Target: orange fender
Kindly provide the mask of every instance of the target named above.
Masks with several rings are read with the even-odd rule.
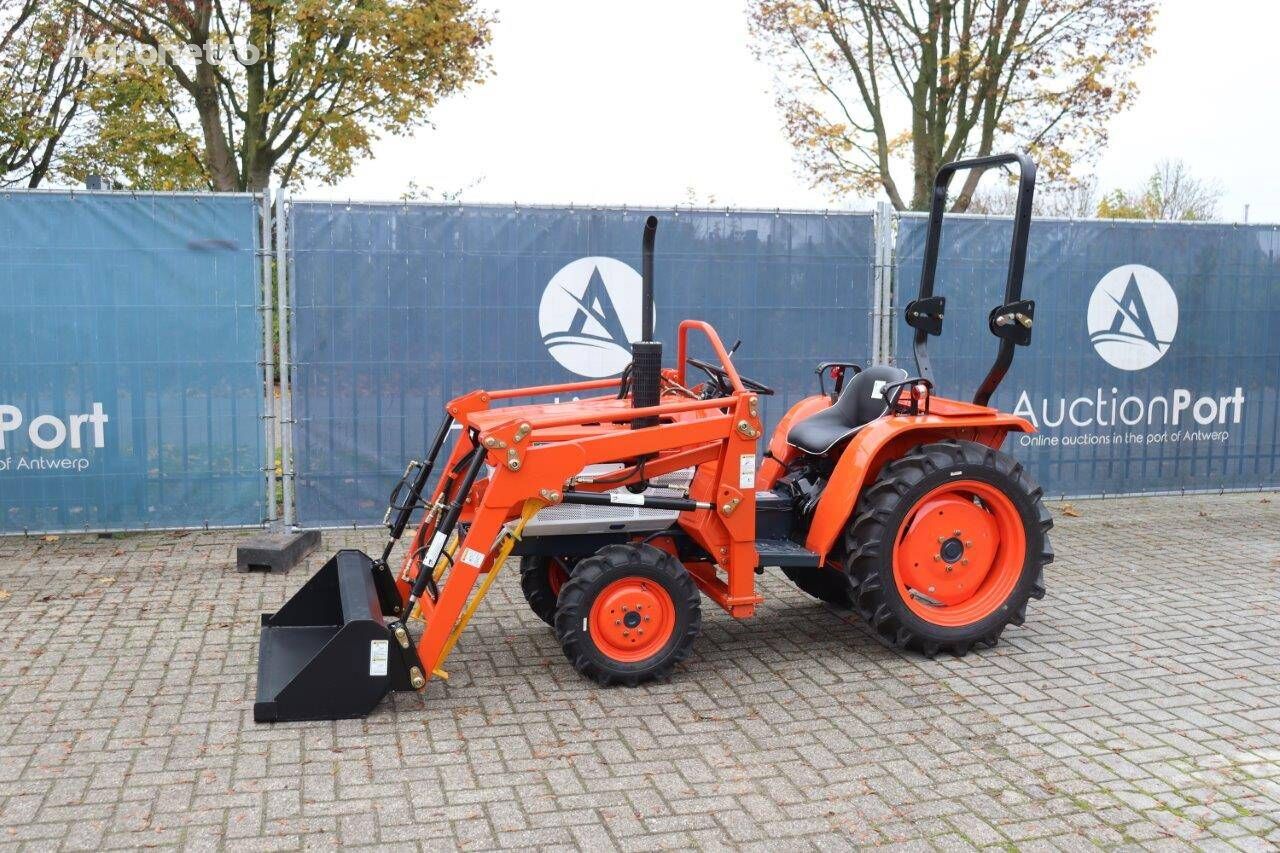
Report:
[[[814,514],[805,544],[825,561],[837,539],[846,529],[862,490],[875,480],[881,467],[888,461],[903,456],[917,445],[948,438],[973,441],[999,449],[1009,431],[1034,433],[1035,429],[1027,420],[989,408],[935,398],[933,407],[938,413],[925,415],[885,417],[872,422],[855,434],[838,460]]]

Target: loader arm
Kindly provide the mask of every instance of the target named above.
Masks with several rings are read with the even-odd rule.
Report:
[[[679,522],[692,539],[715,559],[725,578],[713,569],[693,576],[700,587],[739,616],[749,615],[760,598],[755,592],[754,481],[746,485],[741,472],[746,456],[752,471],[761,428],[759,398],[745,389],[715,331],[706,323],[687,321],[680,326],[680,353],[687,353],[687,335],[693,331],[705,335],[737,389],[731,396],[704,400],[664,393],[658,406],[634,408],[626,398],[602,397],[555,404],[525,404],[491,409],[493,401],[562,394],[616,386],[615,380],[497,391],[475,391],[451,401],[446,409],[463,429],[403,560],[396,584],[401,599],[425,624],[415,650],[425,676],[441,675],[451,638],[481,578],[500,569],[509,522],[562,502],[585,502],[586,496],[694,466],[696,472]],[[623,475],[596,483],[578,479],[586,466],[620,462]],[[445,507],[461,506],[451,529]],[[683,387],[682,369],[666,373]],[[653,426],[633,430],[635,421],[655,421]]]

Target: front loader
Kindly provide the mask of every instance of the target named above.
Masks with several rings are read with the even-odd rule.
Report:
[[[935,181],[919,295],[905,309],[913,332],[918,376],[888,364],[865,368],[838,360],[819,364],[820,393],[797,402],[781,420],[758,467],[762,398],[773,389],[741,375],[713,327],[688,319],[678,326],[675,365],[665,369],[652,326],[655,217],[647,219],[643,242],[643,340],[632,344],[633,362],[618,378],[508,390],[476,390],[449,401],[425,461],[411,463],[393,492],[385,521],[391,535],[379,557],[341,550],[276,613],[262,616],[256,721],[350,718],[366,715],[392,690],[422,690],[432,677],[447,678],[446,659],[508,558],[520,557],[521,586],[532,610],[552,626],[571,665],[598,684],[634,684],[668,675],[689,653],[700,630],[703,595],[737,618],[750,617],[762,599],[754,579],[767,567],[777,567],[804,591],[830,604],[856,609],[885,643],[931,655],[993,645],[1008,624],[1022,624],[1029,599],[1044,596],[1043,567],[1053,560],[1041,492],[1020,465],[1000,449],[1008,432],[1034,432],[1032,424],[987,405],[1019,346],[1029,345],[1035,305],[1021,296],[1036,166],[1020,153],[947,164]],[[942,331],[945,299],[932,292],[948,183],[958,170],[1018,164],[1020,184],[1004,301],[990,314],[989,328],[1000,341],[996,361],[970,403],[935,396],[926,340]],[[422,515],[398,566],[391,565],[394,548],[418,512]],[[689,354],[699,338],[715,357],[707,362]]]

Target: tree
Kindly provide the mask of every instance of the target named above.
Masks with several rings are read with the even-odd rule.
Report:
[[[1103,197],[1098,206],[1097,215],[1102,218],[1112,218],[1191,221],[1210,220],[1216,216],[1218,202],[1223,194],[1220,185],[1213,181],[1200,180],[1191,175],[1185,163],[1180,160],[1164,160],[1158,164],[1144,186],[1129,192],[1117,189]]]
[[[190,132],[176,109],[181,97],[178,87],[161,67],[136,63],[92,73],[82,97],[85,109],[83,127],[76,139],[64,145],[58,170],[59,176],[81,184],[91,175],[107,176],[118,186],[155,190],[208,189],[211,185],[197,137]]]
[[[0,185],[38,187],[56,166],[56,154],[64,137],[71,131],[82,106],[81,97],[88,70],[79,52],[90,40],[92,30],[69,2],[33,0],[3,0],[0,4]]]
[[[1154,0],[752,0],[751,23],[757,53],[775,65],[786,130],[815,186],[826,186],[833,195],[884,191],[896,209],[927,209],[933,176],[940,165],[964,156],[982,156],[1010,148],[1026,148],[1037,158],[1047,181],[1064,183],[1105,144],[1107,119],[1127,105],[1135,92],[1132,74],[1151,52],[1146,43],[1153,29]],[[953,205],[956,210],[967,210],[981,174],[968,174]],[[905,158],[912,179],[904,192],[893,170]]]
[[[108,140],[125,127],[120,118],[141,114],[165,149],[152,167],[171,167],[177,183],[191,181],[187,152],[199,151],[200,181],[218,191],[261,190],[274,174],[284,184],[313,180],[331,183],[347,175],[380,135],[405,133],[424,124],[437,101],[486,76],[491,20],[475,8],[473,0],[90,0],[76,0],[83,12],[123,42],[123,49],[105,73],[118,75],[138,63],[156,72],[133,77],[133,95],[107,105],[103,144],[86,154],[84,162],[96,162],[115,151]]]

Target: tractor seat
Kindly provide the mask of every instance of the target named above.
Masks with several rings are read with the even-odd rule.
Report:
[[[810,455],[823,455],[862,426],[883,414],[886,408],[881,393],[886,385],[902,381],[908,377],[905,369],[879,364],[854,375],[845,386],[833,405],[802,420],[789,430],[786,440],[789,444]]]

